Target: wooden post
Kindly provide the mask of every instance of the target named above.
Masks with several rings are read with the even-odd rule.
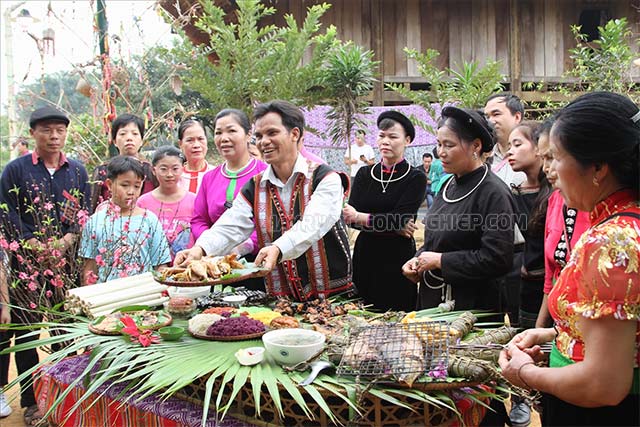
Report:
[[[510,66],[509,75],[511,86],[511,92],[517,96],[521,96],[521,69],[520,46],[519,15],[518,17],[518,0],[510,0],[510,19],[509,58]]]
[[[384,66],[383,24],[381,0],[371,0],[371,19],[370,23],[371,33],[371,47],[374,53],[374,60],[379,61],[378,71],[379,75],[379,79],[375,84],[372,92],[373,104],[375,106],[384,106],[384,77],[385,73]]]

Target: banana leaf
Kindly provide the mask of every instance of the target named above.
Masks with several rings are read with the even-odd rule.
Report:
[[[96,335],[88,331],[89,319],[77,316],[57,314],[61,322],[46,321],[32,327],[33,331],[26,334],[33,337],[41,333],[40,328],[48,330],[50,336],[33,341],[19,343],[1,352],[3,354],[66,342],[70,344],[66,347],[43,358],[39,365],[19,376],[4,388],[5,391],[17,386],[21,380],[31,381],[32,373],[45,365],[57,363],[69,356],[91,351],[89,363],[82,373],[53,403],[44,416],[49,416],[75,386],[83,386],[86,391],[71,409],[70,414],[79,409],[86,399],[100,390],[100,396],[116,384],[126,384],[125,389],[118,398],[124,403],[140,399],[155,393],[167,398],[185,386],[206,377],[202,419],[204,426],[210,406],[223,418],[227,413],[242,387],[249,386],[253,395],[256,411],[256,416],[260,416],[261,394],[265,388],[271,397],[277,411],[283,416],[282,392],[289,394],[311,420],[313,414],[305,401],[304,392],[313,399],[333,423],[340,423],[324,397],[328,393],[348,403],[352,418],[362,413],[355,397],[359,388],[354,378],[344,377],[336,378],[321,374],[313,385],[300,387],[296,384],[304,376],[299,373],[287,373],[269,357],[262,363],[253,367],[239,367],[234,355],[238,349],[256,345],[256,342],[219,342],[198,340],[186,335],[179,342],[163,342],[146,347],[126,341],[120,336],[108,336]],[[366,389],[369,393],[393,404],[412,408],[394,396],[403,396],[433,405],[447,407],[455,412],[455,406],[450,398],[444,393],[425,392],[413,389],[398,389],[390,385],[376,383]],[[444,320],[454,319],[459,313],[432,313],[425,309],[421,314]],[[479,400],[485,397],[495,397],[490,393],[475,396]],[[186,327],[186,322],[177,320],[175,324]],[[225,391],[225,384],[231,384],[231,392]]]

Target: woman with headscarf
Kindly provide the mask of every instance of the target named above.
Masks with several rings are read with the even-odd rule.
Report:
[[[530,329],[518,334],[501,354],[499,361],[504,376],[515,385],[545,392],[542,425],[579,425],[583,426],[640,425],[640,284],[640,204],[639,197],[640,131],[640,109],[626,96],[605,92],[594,92],[577,98],[558,113],[550,133],[550,141],[553,160],[551,167],[557,177],[555,184],[568,205],[590,213],[590,227],[575,246],[568,262],[548,296],[548,307],[556,327]],[[546,355],[541,352],[539,345],[553,340],[548,367],[537,366]]]
[[[439,155],[444,171],[454,175],[445,182],[425,218],[425,242],[414,258],[404,263],[403,272],[413,282],[421,282],[419,290],[419,308],[431,308],[443,303],[447,309],[484,309],[499,311],[503,309],[496,279],[508,272],[512,264],[514,232],[513,221],[513,204],[509,189],[490,169],[482,160],[482,154],[492,150],[494,142],[487,120],[475,111],[446,106],[442,111],[437,134]]]
[[[344,221],[360,231],[355,244],[353,258],[353,280],[358,292],[365,300],[376,308],[408,311],[415,309],[416,297],[416,287],[401,274],[402,264],[415,253],[415,242],[413,238],[414,222],[419,207],[424,199],[424,191],[426,184],[426,177],[424,173],[410,165],[404,158],[405,149],[415,138],[415,128],[407,117],[397,111],[388,111],[381,114],[377,120],[379,131],[377,142],[381,157],[381,162],[363,167],[356,174],[348,204],[343,209]]]

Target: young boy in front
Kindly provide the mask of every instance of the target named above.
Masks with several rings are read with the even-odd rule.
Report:
[[[127,156],[117,156],[110,161],[107,168],[107,178],[105,182],[112,194],[105,209],[101,209],[92,215],[86,224],[82,234],[79,255],[84,258],[83,279],[84,284],[100,283],[122,277],[127,277],[156,269],[170,262],[169,246],[158,218],[151,211],[136,206],[145,175],[142,163],[135,158]]]

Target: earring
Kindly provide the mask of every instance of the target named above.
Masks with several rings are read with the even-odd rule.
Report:
[[[473,157],[474,160],[477,160],[478,158],[478,157],[477,153],[474,152],[472,157]]]
[[[593,181],[592,179],[592,183],[596,186],[599,186],[599,183],[597,177],[594,176]]]

